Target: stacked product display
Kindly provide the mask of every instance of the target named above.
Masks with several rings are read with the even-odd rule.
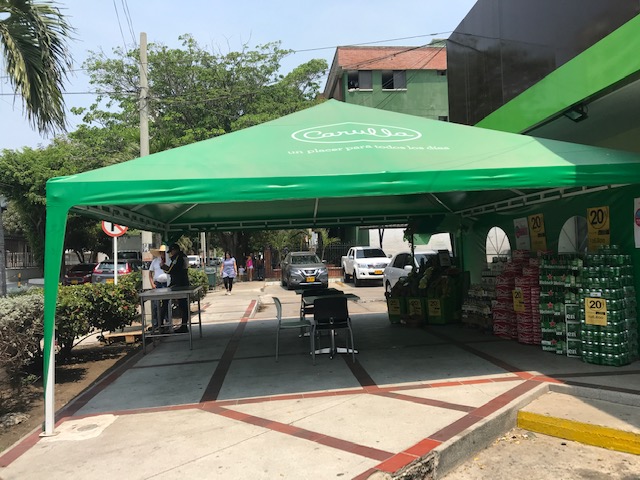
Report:
[[[636,297],[630,256],[622,254],[618,246],[601,246],[597,253],[586,255],[582,286],[579,290],[579,313],[582,356],[584,362],[612,366],[619,366],[628,364],[638,358],[638,330]]]
[[[578,289],[581,285],[581,273],[583,265],[583,259],[577,255],[558,255],[546,253],[540,256],[539,282],[540,286],[539,306],[541,333],[541,345],[543,350],[573,356],[577,355],[575,351],[577,347],[575,341],[580,339],[580,333],[576,326],[578,321],[576,313],[578,298]],[[566,348],[569,331],[566,327],[570,323],[570,337],[573,341],[570,351]]]
[[[526,344],[540,344],[541,338],[540,325],[539,298],[540,294],[538,258],[528,258],[528,264],[522,264],[521,275],[515,278],[514,308],[516,312],[516,318],[517,338],[518,342]],[[519,305],[515,303],[519,299]]]
[[[496,277],[501,270],[502,262],[496,257],[490,268],[483,270],[480,284],[472,284],[469,290],[462,306],[462,319],[465,324],[477,327],[483,330],[487,330],[492,331],[493,327],[492,310],[496,300],[495,287],[496,281]]]
[[[493,320],[494,334],[503,338],[515,339],[523,343],[533,344],[540,340],[539,325],[539,312],[537,307],[539,292],[537,258],[530,258],[531,252],[524,250],[513,250],[512,255],[512,260],[506,264],[502,272],[496,279],[496,303],[493,309]]]

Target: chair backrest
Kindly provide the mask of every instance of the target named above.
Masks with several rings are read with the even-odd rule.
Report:
[[[308,289],[303,291],[301,295],[302,297],[315,296],[334,295],[338,295],[343,294],[343,292],[334,288],[314,288]]]
[[[349,319],[347,304],[347,297],[336,295],[317,298],[314,302],[314,321],[316,324],[316,328],[323,329],[347,328]]]
[[[278,297],[273,297],[274,303],[276,307],[276,311],[277,317],[278,322],[280,322],[282,318],[282,306],[281,302]]]

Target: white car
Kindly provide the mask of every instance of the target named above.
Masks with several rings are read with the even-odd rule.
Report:
[[[382,281],[383,277],[383,271],[390,262],[389,258],[382,249],[373,247],[363,246],[351,247],[346,255],[342,257],[341,262],[344,281],[347,282],[352,279],[356,287],[360,286],[364,281],[371,280]]]
[[[434,250],[423,250],[421,251],[415,251],[415,264],[412,260],[411,252],[401,252],[396,254],[391,260],[388,266],[384,269],[383,276],[383,284],[385,288],[385,293],[389,293],[400,277],[407,276],[414,268],[419,266],[422,260],[427,261],[430,257],[438,255],[438,252]]]
[[[195,268],[199,268],[201,264],[201,258],[197,255],[187,255],[189,266],[190,267]]]

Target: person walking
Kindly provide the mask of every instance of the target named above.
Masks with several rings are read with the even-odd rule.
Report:
[[[238,269],[235,258],[231,256],[230,252],[225,252],[225,257],[221,265],[220,273],[223,279],[224,284],[226,291],[225,295],[231,295],[233,284],[233,280],[238,274]]]
[[[189,287],[188,266],[188,261],[187,256],[181,251],[181,247],[175,243],[169,247],[169,253],[171,260],[170,266],[164,265],[162,269],[169,274],[172,287]],[[188,333],[188,327],[190,312],[190,307],[186,298],[180,298],[178,303],[182,316],[181,326],[173,332],[175,333]]]
[[[165,258],[167,249],[166,245],[162,245],[157,249],[150,249],[150,253],[154,256],[149,268],[149,276],[150,284],[152,289],[168,287],[169,281],[169,276],[162,268],[165,263]],[[168,300],[156,300],[152,302],[152,326],[154,329],[166,323],[169,323],[169,304]]]
[[[253,257],[252,255],[248,255],[246,259],[246,268],[248,276],[248,281],[252,282],[253,278],[254,265],[253,262]]]

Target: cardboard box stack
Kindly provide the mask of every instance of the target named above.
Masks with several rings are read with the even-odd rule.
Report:
[[[540,323],[539,300],[540,293],[539,278],[539,268],[535,263],[531,261],[536,259],[525,259],[530,264],[523,264],[521,271],[521,276],[516,277],[515,282],[515,287],[522,299],[520,311],[516,311],[517,333],[517,338],[518,342],[526,344],[539,344],[541,339],[540,330]]]
[[[580,336],[575,307],[578,300],[578,290],[581,284],[581,272],[583,264],[582,258],[577,255],[558,255],[547,253],[540,256],[539,280],[540,286],[539,308],[540,314],[541,338],[541,345],[543,350],[565,355],[574,356],[577,346],[575,342]],[[569,339],[573,340],[572,344],[567,343]]]
[[[518,272],[515,264],[508,262],[502,272],[496,278],[496,302],[492,310],[493,322],[493,331],[496,336],[509,339],[517,339],[517,329],[516,316],[513,303],[513,291],[515,287],[515,279]]]
[[[586,267],[584,271],[583,287],[579,291],[579,317],[581,329],[581,339],[582,357],[585,362],[613,366],[627,365],[638,358],[638,330],[636,296],[633,279],[631,257],[621,253],[618,245],[600,246],[597,253],[587,255],[585,261]]]
[[[492,310],[496,300],[496,276],[499,269],[496,265],[501,265],[496,258],[491,267],[482,271],[481,284],[471,284],[462,306],[462,322],[468,325],[478,327],[483,330],[488,330],[492,331],[493,327]]]

